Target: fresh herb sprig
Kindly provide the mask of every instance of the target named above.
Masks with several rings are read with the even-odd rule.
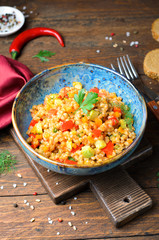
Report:
[[[93,92],[89,92],[86,97],[84,101],[85,94],[85,90],[83,89],[82,89],[78,91],[78,96],[76,93],[74,96],[74,100],[79,104],[79,108],[75,111],[77,112],[79,109],[83,109],[82,110],[86,115],[88,112],[88,110],[90,110],[94,107],[93,103],[94,105],[98,100],[98,94]]]
[[[11,170],[11,169],[15,169],[15,165],[17,161],[16,162],[15,156],[11,154],[8,150],[3,150],[5,151],[0,152],[0,174],[8,172],[12,171]]]
[[[117,107],[119,107],[121,109],[123,117],[129,129],[132,130],[133,122],[133,113],[132,115],[130,106],[126,105],[122,103],[112,102],[111,105]]]
[[[32,57],[32,58],[36,58],[35,57],[40,59],[42,63],[43,62],[47,62],[50,60],[45,57],[50,57],[56,54],[47,50],[40,50],[42,51],[38,51],[40,52]]]

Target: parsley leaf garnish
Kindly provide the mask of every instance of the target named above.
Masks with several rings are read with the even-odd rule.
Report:
[[[119,107],[120,108],[122,112],[123,118],[125,121],[129,129],[132,130],[133,122],[133,113],[132,115],[130,106],[126,105],[123,103],[111,102],[110,104],[113,106]]]
[[[5,151],[0,152],[0,174],[8,172],[11,172],[9,171],[13,168],[15,168],[15,166],[14,166],[16,163],[17,162],[14,155],[13,155],[7,150],[3,150]]]
[[[80,109],[82,109],[85,114],[87,114],[88,110],[90,110],[94,107],[93,103],[94,104],[98,101],[97,97],[98,99],[98,94],[93,92],[89,92],[84,101],[85,94],[85,90],[83,89],[82,89],[78,91],[78,96],[76,93],[74,96],[74,100],[78,103],[80,107],[76,110],[76,112]]]
[[[68,159],[72,161],[76,161],[75,162],[77,161],[72,157],[69,156]]]
[[[33,56],[32,58],[35,58],[36,57],[40,59],[42,63],[43,62],[47,62],[50,61],[46,58],[44,57],[50,57],[56,54],[54,53],[53,53],[47,50],[41,50],[41,52],[40,50],[38,54]]]

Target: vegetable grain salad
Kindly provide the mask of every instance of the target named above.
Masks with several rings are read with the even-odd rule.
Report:
[[[63,87],[58,94],[51,94],[46,96],[43,103],[38,105],[34,105],[31,110],[32,119],[27,132],[28,136],[27,141],[36,152],[52,160],[65,164],[72,164],[83,167],[86,166],[91,167],[100,165],[111,162],[111,158],[120,153],[132,143],[136,136],[134,131],[133,122],[133,116],[128,106],[123,103],[121,97],[117,97],[116,93],[110,93],[104,89],[99,89],[95,87],[87,91],[83,88],[81,82],[73,82],[73,87]]]

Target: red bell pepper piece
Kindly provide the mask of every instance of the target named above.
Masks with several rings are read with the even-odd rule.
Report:
[[[35,149],[41,144],[39,143],[35,144],[31,144],[31,146],[34,150]]]
[[[112,141],[109,141],[105,148],[102,149],[102,152],[103,150],[108,158],[111,154],[112,155],[114,147],[114,143],[113,145]]]
[[[67,159],[66,158],[65,163],[74,165],[78,163],[77,162],[72,160]]]
[[[122,113],[121,108],[117,107],[115,107],[114,106],[113,111],[116,112]]]
[[[61,159],[58,158],[55,160],[61,163],[65,162]]]
[[[81,144],[75,148],[74,147],[71,151],[71,153],[77,152],[76,151],[81,149],[81,148],[85,145]]]
[[[29,134],[29,137],[31,137],[35,138],[37,136],[34,134]]]
[[[100,137],[102,132],[101,130],[97,129],[93,129],[92,132],[94,137]]]
[[[112,125],[115,126],[119,124],[119,120],[114,116],[113,116],[108,119],[112,121]]]
[[[38,124],[38,120],[36,120],[32,119],[29,126],[34,126],[37,122]]]
[[[96,87],[91,89],[88,91],[91,92],[99,93],[99,89]]]
[[[72,129],[75,125],[72,120],[68,120],[70,121],[64,121],[61,126],[61,130],[64,131],[66,131]]]

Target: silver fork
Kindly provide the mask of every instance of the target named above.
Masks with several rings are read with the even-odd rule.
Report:
[[[128,55],[128,53],[125,58],[125,56],[118,58],[117,57],[117,62],[119,70],[119,72],[123,75],[134,85],[135,85],[135,80],[133,79],[139,79],[139,76]],[[159,107],[157,103],[158,99],[159,101],[159,96],[145,85],[142,82],[142,80],[140,80],[140,84],[141,88],[140,91],[138,88],[138,90],[140,93],[144,98],[147,104],[152,112],[156,117],[159,121]],[[118,71],[117,70],[112,63],[111,66],[111,68],[116,71]]]
[[[126,58],[125,56],[118,58],[117,57],[117,62],[119,70],[119,71],[122,75],[127,76],[125,77],[129,80],[134,80],[134,78],[139,78],[139,76],[129,57],[127,53]],[[117,70],[113,65],[112,63],[111,66],[113,70]]]

